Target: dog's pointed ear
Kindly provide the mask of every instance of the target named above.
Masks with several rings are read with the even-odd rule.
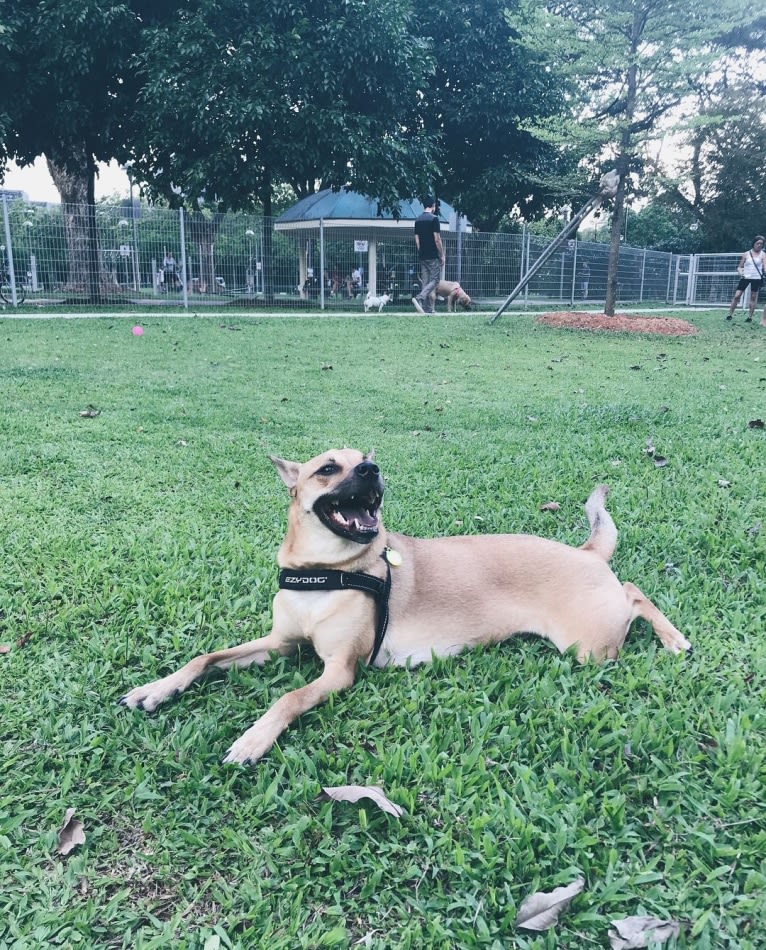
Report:
[[[375,457],[375,452],[374,448],[364,455],[364,460],[369,461],[374,461]]]
[[[299,463],[288,461],[269,454],[269,460],[273,463],[281,478],[292,494],[299,476],[300,467]]]

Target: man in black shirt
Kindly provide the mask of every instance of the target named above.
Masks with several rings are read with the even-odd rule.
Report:
[[[411,300],[418,313],[434,313],[434,299],[432,295],[441,277],[441,271],[444,264],[444,251],[440,235],[440,224],[438,216],[434,213],[436,202],[432,195],[423,199],[424,211],[415,221],[415,241],[418,252],[421,288],[420,293]]]

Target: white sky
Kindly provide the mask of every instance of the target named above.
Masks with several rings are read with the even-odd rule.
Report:
[[[60,196],[53,183],[44,158],[38,158],[33,165],[21,168],[13,162],[9,162],[4,179],[0,187],[15,190],[21,190],[27,193],[29,200],[60,203]],[[108,165],[98,164],[99,173],[95,185],[95,199],[117,195],[121,197],[129,197],[129,183],[126,174],[116,162],[112,161]]]

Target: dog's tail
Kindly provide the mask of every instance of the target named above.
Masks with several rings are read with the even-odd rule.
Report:
[[[590,525],[591,533],[587,541],[581,546],[582,550],[592,551],[605,561],[609,561],[615,549],[617,540],[617,530],[613,520],[605,508],[605,500],[609,490],[608,485],[602,484],[595,488],[586,502],[585,509]]]

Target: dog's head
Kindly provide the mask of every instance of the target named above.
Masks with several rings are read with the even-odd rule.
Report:
[[[470,296],[461,288],[459,288],[456,298],[456,303],[465,309],[469,311],[472,307],[472,302]]]
[[[384,491],[384,483],[372,451],[365,455],[353,448],[328,451],[302,464],[270,456],[271,460],[290,491],[294,503],[291,507],[290,526],[294,542],[317,547],[316,555],[321,561],[320,550],[328,549],[327,531],[343,542],[355,545],[368,545],[376,539],[382,527],[381,510]]]

